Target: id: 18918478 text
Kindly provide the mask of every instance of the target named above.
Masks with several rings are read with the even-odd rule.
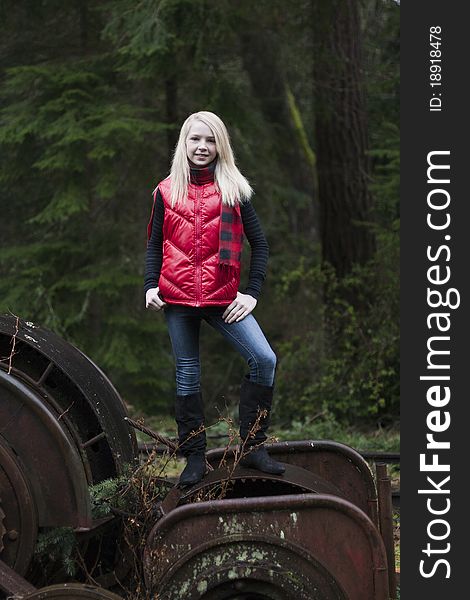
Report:
[[[429,110],[432,112],[440,112],[442,109],[442,64],[442,50],[441,52],[442,39],[441,34],[442,30],[440,26],[431,26],[429,29],[429,41],[430,45],[429,58],[429,83],[432,95],[429,101]]]

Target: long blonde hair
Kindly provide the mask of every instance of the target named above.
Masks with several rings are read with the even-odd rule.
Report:
[[[190,115],[183,123],[175,150],[170,171],[171,183],[171,206],[180,201],[185,201],[187,197],[188,185],[190,178],[190,168],[186,148],[186,140],[191,126],[194,121],[200,121],[210,128],[215,138],[217,154],[217,161],[214,174],[214,181],[221,194],[223,203],[230,206],[235,205],[251,198],[253,191],[248,181],[241,173],[235,163],[233,151],[231,147],[229,135],[224,123],[216,114],[208,111],[200,111]]]

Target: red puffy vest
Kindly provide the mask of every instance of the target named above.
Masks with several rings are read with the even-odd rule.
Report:
[[[219,266],[219,236],[221,213],[221,195],[213,182],[202,185],[188,184],[188,196],[186,202],[177,202],[172,209],[170,197],[170,178],[166,178],[158,186],[164,202],[163,245],[163,261],[158,286],[163,299],[170,304],[178,304],[194,306],[228,305],[235,299],[240,283],[240,265],[234,269],[227,269]],[[240,209],[238,205],[234,208],[240,215]]]

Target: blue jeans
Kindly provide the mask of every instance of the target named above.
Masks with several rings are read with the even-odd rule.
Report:
[[[200,380],[201,370],[199,354],[199,341],[200,329],[202,318],[215,329],[219,331],[246,360],[250,370],[250,380],[262,385],[273,386],[277,358],[265,337],[255,318],[250,314],[239,322],[227,323],[221,318],[225,308],[221,306],[197,307],[168,304],[164,309],[176,365],[176,379],[177,395],[185,395],[200,392]]]

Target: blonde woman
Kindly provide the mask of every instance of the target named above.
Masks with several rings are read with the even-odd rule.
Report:
[[[202,319],[220,332],[246,360],[250,370],[241,383],[239,412],[241,437],[249,450],[241,461],[242,465],[269,473],[282,474],[286,468],[270,457],[264,446],[272,404],[276,357],[252,313],[256,305],[266,273],[268,254],[267,242],[250,199],[254,190],[237,168],[226,127],[218,116],[208,111],[200,111],[189,116],[182,125],[169,176],[158,184],[154,192],[154,202],[147,230],[148,237],[144,288],[146,295],[146,308],[164,312],[172,345],[176,367],[176,417],[179,445],[188,462],[180,477],[180,486],[193,485],[202,479],[206,471],[205,453],[206,445],[203,404],[200,387],[199,333]],[[240,279],[240,265],[243,234],[251,245],[251,256],[248,286],[243,292],[239,291]],[[251,432],[260,412],[264,411],[255,435]]]

